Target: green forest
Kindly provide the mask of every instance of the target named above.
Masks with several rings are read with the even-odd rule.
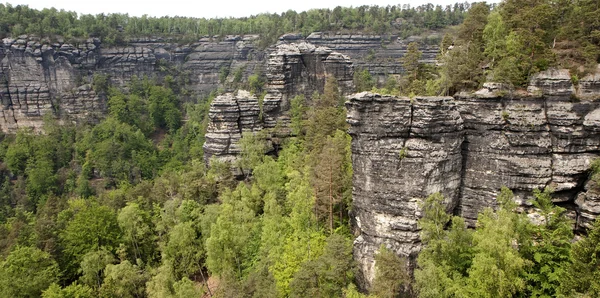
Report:
[[[572,83],[576,85],[581,77],[596,71],[600,58],[600,4],[594,0],[569,0],[559,1],[539,0],[529,1],[505,0],[496,7],[490,6],[484,2],[472,3],[462,25],[449,27],[441,43],[437,66],[419,63],[422,54],[415,42],[408,46],[406,55],[400,60],[406,72],[401,79],[390,77],[383,86],[376,86],[367,70],[358,71],[355,75],[357,91],[369,90],[373,88],[378,92],[399,95],[452,95],[460,91],[473,91],[481,87],[484,82],[493,82],[504,83],[508,86],[518,88],[526,87],[533,74],[552,68],[562,68],[570,70]]]
[[[327,78],[323,94],[315,94],[310,101],[299,95],[290,102],[291,136],[274,152],[268,137],[278,131],[243,135],[240,144],[242,152],[236,164],[202,160],[209,106],[218,91],[193,103],[183,102],[182,88],[174,78],[133,78],[128,86],[113,86],[98,76],[94,88],[108,97],[108,116],[97,124],[73,124],[46,117],[42,135],[26,129],[0,137],[0,297],[88,298],[92,297],[478,297],[600,297],[600,220],[591,230],[576,236],[563,208],[551,204],[552,189],[540,189],[531,194],[533,206],[539,210],[542,218],[536,225],[515,205],[510,189],[499,190],[499,208],[482,211],[474,229],[467,228],[464,219],[446,213],[441,194],[422,199],[423,216],[419,223],[424,248],[417,259],[411,262],[382,247],[376,255],[375,279],[368,295],[359,290],[355,282],[357,269],[352,257],[352,164],[344,101],[335,78]],[[571,68],[574,81],[600,63],[600,3],[593,0],[507,0],[495,7],[482,3],[442,6],[367,6],[255,16],[243,19],[140,18],[117,14],[90,16],[52,9],[34,10],[27,7],[0,4],[0,37],[33,34],[48,37],[80,38],[99,37],[108,42],[125,42],[127,38],[153,34],[182,39],[207,35],[259,33],[269,42],[286,32],[343,30],[382,33],[415,34],[424,30],[446,28],[450,31],[442,40],[439,66],[421,64],[417,44],[411,44],[402,62],[406,74],[398,80],[391,78],[382,86],[376,86],[367,70],[354,73],[357,89],[409,95],[440,95],[478,87],[488,78],[522,88],[533,73],[553,67]],[[600,162],[592,164],[591,176],[600,186]],[[260,90],[264,82],[253,82],[253,89]],[[233,168],[247,174],[235,176]]]
[[[53,39],[59,37],[69,40],[85,39],[89,37],[99,37],[106,43],[124,43],[131,37],[151,36],[166,37],[170,39],[182,41],[191,41],[203,36],[217,36],[247,34],[260,34],[263,46],[267,46],[276,41],[279,36],[286,33],[301,33],[305,36],[317,31],[332,31],[361,32],[371,34],[399,34],[403,36],[418,34],[426,30],[433,30],[460,24],[470,5],[466,2],[444,7],[430,4],[414,7],[407,4],[382,7],[365,5],[357,7],[337,7],[333,9],[316,9],[300,12],[291,10],[278,14],[263,14],[242,18],[216,18],[212,19],[183,17],[152,17],[148,16],[134,17],[124,14],[79,15],[75,12],[53,9],[36,10],[23,5],[0,4],[0,39],[9,36],[16,37],[22,34],[32,34]]]

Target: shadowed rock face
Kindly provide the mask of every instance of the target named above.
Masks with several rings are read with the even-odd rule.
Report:
[[[472,94],[460,94],[454,97],[398,98],[369,93],[361,93],[350,96],[346,104],[348,109],[347,121],[351,126],[353,165],[353,197],[354,217],[359,234],[354,246],[354,254],[360,268],[359,278],[362,286],[367,289],[374,276],[374,254],[382,244],[413,260],[421,246],[417,221],[420,216],[419,202],[432,193],[440,192],[446,197],[447,211],[464,217],[470,225],[474,225],[478,213],[486,207],[496,207],[495,198],[501,187],[506,186],[513,191],[526,212],[535,213],[529,201],[533,189],[549,186],[555,189],[555,202],[568,208],[570,216],[576,220],[576,230],[587,226],[600,212],[600,196],[594,181],[588,181],[590,162],[600,155],[600,89],[592,75],[585,85],[573,86],[569,75],[563,71],[550,71],[534,76],[529,89],[531,93],[500,91],[498,84],[486,84],[484,89]],[[585,92],[587,100],[572,99],[574,92]]]

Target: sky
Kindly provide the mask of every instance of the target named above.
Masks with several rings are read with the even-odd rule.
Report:
[[[298,12],[316,8],[333,8],[337,6],[350,7],[348,6],[374,5],[385,6],[399,4],[409,4],[413,6],[429,3],[447,5],[465,1],[455,0],[376,0],[282,0],[269,1],[249,0],[154,0],[138,1],[122,0],[12,0],[7,2],[14,6],[24,4],[32,8],[39,9],[52,7],[76,12],[80,14],[115,13],[127,13],[131,16],[141,16],[145,14],[158,17],[167,15],[172,16],[203,17],[207,18],[222,17],[241,17],[253,15],[260,13],[280,13],[291,9]],[[6,0],[1,2],[5,4]]]

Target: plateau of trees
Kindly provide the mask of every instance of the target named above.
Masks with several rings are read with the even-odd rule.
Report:
[[[316,9],[300,12],[291,10],[278,14],[262,14],[241,18],[216,18],[212,19],[183,17],[152,17],[148,16],[134,17],[124,14],[79,15],[75,12],[59,10],[52,8],[40,10],[32,9],[25,5],[0,4],[0,39],[9,36],[16,37],[22,34],[28,34],[52,38],[60,36],[66,39],[96,37],[107,43],[124,43],[129,37],[150,36],[162,36],[184,41],[197,39],[202,36],[217,36],[247,34],[260,34],[264,46],[269,45],[284,33],[301,33],[306,36],[315,31],[358,31],[375,34],[399,34],[406,36],[420,33],[424,30],[432,30],[460,24],[470,5],[466,2],[445,6],[429,4],[413,7],[408,4],[403,5],[344,7],[339,6],[333,9]]]

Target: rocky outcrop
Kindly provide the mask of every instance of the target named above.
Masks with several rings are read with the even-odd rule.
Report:
[[[577,221],[576,228],[586,227],[594,217],[600,213],[598,191],[594,181],[588,181],[590,162],[600,155],[600,93],[589,83],[588,94],[599,94],[579,101],[574,94],[578,88],[572,86],[570,74],[564,71],[551,71],[534,76],[528,92],[507,90],[500,84],[486,84],[484,89],[471,94],[458,94],[453,98],[441,97],[406,99],[361,92],[348,98],[348,122],[351,126],[354,178],[353,201],[355,221],[360,233],[354,245],[355,258],[361,266],[362,286],[367,287],[373,277],[373,255],[382,243],[403,256],[414,257],[420,249],[419,230],[416,223],[420,215],[418,202],[432,193],[441,192],[445,197],[449,212],[462,216],[473,226],[480,210],[496,205],[495,198],[502,185],[510,188],[527,212],[535,212],[529,201],[533,190],[549,186],[555,190],[554,201],[569,209],[569,215]]]
[[[432,193],[441,192],[447,200],[448,210],[453,210],[458,203],[463,159],[460,149],[464,139],[463,123],[456,105],[451,97],[429,98],[398,98],[365,92],[353,95],[347,104],[348,112],[348,122],[351,126],[349,132],[352,137],[353,189],[353,207],[354,219],[361,232],[355,241],[354,252],[355,259],[359,261],[362,283],[369,284],[374,275],[374,255],[380,245],[384,244],[399,254],[414,257],[420,248],[419,229],[416,222],[420,215],[419,206],[421,199]]]
[[[267,69],[267,78],[268,82],[266,88],[267,92],[263,101],[264,128],[281,128],[276,132],[280,137],[289,135],[290,116],[289,112],[291,99],[295,96],[302,95],[309,100],[315,92],[323,93],[326,76],[332,76],[336,78],[340,87],[345,93],[353,92],[353,63],[348,57],[325,47],[320,47],[304,42],[278,45],[269,57]]]
[[[229,93],[216,97],[211,104],[209,112],[209,123],[205,137],[206,141],[203,147],[205,160],[208,162],[212,157],[216,157],[223,161],[233,162],[240,153],[239,141],[244,132],[257,132],[263,129],[262,123],[259,118],[260,114],[260,109],[257,98],[246,91],[239,91],[235,94]]]
[[[257,98],[244,91],[238,92],[237,96],[230,94],[217,97],[211,104],[209,125],[204,146],[205,158],[207,162],[213,157],[223,161],[233,162],[240,151],[238,144],[242,131],[248,131],[256,132],[264,129],[268,138],[275,146],[281,142],[282,138],[290,136],[290,101],[294,96],[303,95],[309,102],[314,92],[323,92],[326,77],[332,76],[337,79],[341,90],[348,92],[353,90],[353,68],[351,60],[346,56],[324,47],[319,47],[303,42],[289,44],[282,44],[277,46],[270,55],[268,60],[266,94],[259,108]]]
[[[320,33],[315,33],[306,37],[296,34],[283,35],[278,44],[265,49],[256,48],[258,35],[211,37],[203,37],[196,41],[184,44],[161,38],[138,38],[127,41],[126,45],[108,45],[97,39],[76,42],[52,41],[33,36],[22,36],[4,39],[0,45],[0,101],[2,105],[0,128],[3,132],[14,132],[20,127],[41,127],[43,115],[51,113],[55,116],[70,121],[95,121],[106,113],[106,95],[97,94],[89,87],[95,75],[107,75],[115,86],[125,86],[132,78],[173,76],[180,82],[186,82],[184,87],[187,100],[193,101],[203,97],[212,91],[234,82],[237,74],[242,73],[242,81],[257,71],[272,77],[269,96],[266,101],[266,107],[273,116],[266,126],[273,126],[278,121],[287,121],[283,114],[288,104],[288,97],[298,94],[312,95],[324,82],[321,77],[312,74],[335,74],[343,86],[349,87],[352,79],[350,59],[356,67],[369,70],[381,83],[390,75],[400,75],[403,71],[398,59],[404,55],[407,45],[414,39],[400,39],[396,36],[348,35]],[[434,62],[437,46],[422,46],[424,62]],[[230,73],[223,83],[221,73]],[[297,44],[307,42],[312,45],[304,47]],[[281,70],[282,64],[290,68]],[[343,88],[347,92],[351,92],[351,88]]]
[[[419,42],[420,46],[419,50],[423,53],[422,62],[429,63],[435,63],[436,57],[439,51],[438,42],[437,40],[441,40],[441,36],[435,34],[427,38],[415,37],[411,37],[404,39],[394,35],[383,36],[379,35],[353,34],[339,34],[320,32],[315,32],[306,37],[306,41],[318,46],[324,46],[350,57],[354,63],[355,69],[360,70],[364,69],[369,71],[376,81],[380,83],[384,83],[388,76],[401,76],[405,71],[399,62],[406,52],[409,43],[414,41]],[[427,39],[433,41],[427,43]]]

